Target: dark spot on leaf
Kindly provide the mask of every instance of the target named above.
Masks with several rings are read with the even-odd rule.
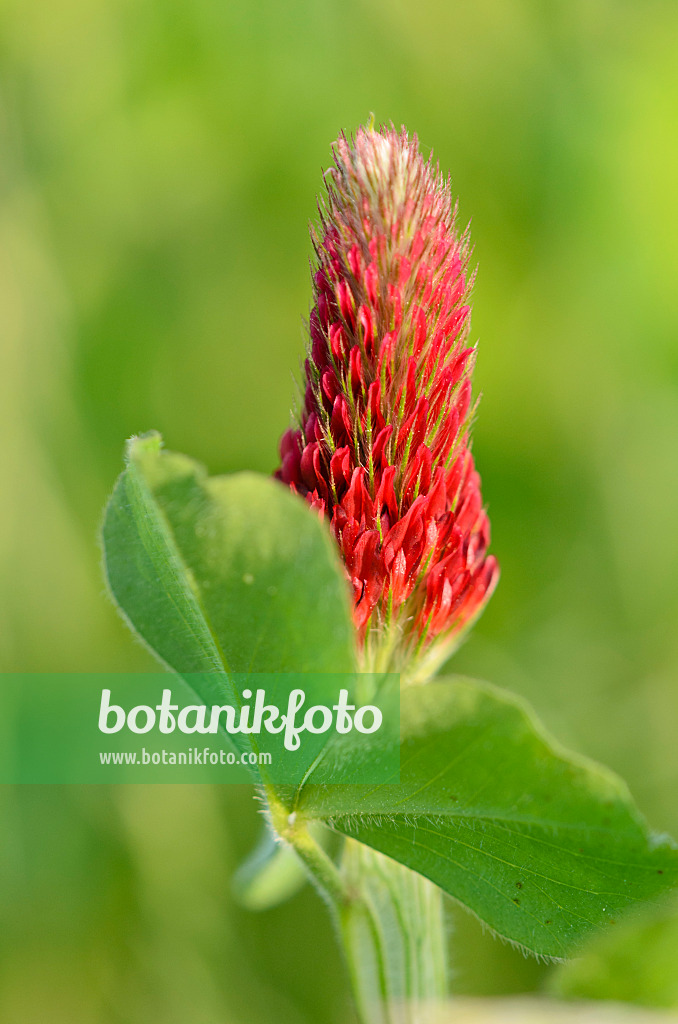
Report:
[[[609,923],[610,925],[614,925],[616,924],[616,920],[611,918],[609,919]]]
[[[514,903],[518,906],[520,906],[520,900],[518,897],[514,897],[513,900]]]
[[[663,874],[663,870],[658,868],[657,873],[661,875]]]
[[[522,881],[516,881],[516,886],[518,889],[522,889],[523,885]]]
[[[552,921],[550,920],[546,920],[545,923],[547,925],[551,925],[552,923]]]

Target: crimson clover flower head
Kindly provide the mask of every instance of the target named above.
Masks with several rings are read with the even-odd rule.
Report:
[[[469,345],[470,318],[467,234],[457,235],[449,182],[419,153],[417,138],[390,128],[365,127],[351,139],[342,135],[333,146],[334,165],[325,175],[326,195],[319,200],[319,226],[312,230],[315,258],[313,269],[314,303],[309,322],[310,346],[305,365],[305,389],[299,421],[281,438],[279,478],[329,521],[353,589],[355,622],[363,651],[388,648],[401,664],[415,652],[436,651],[440,663],[486,603],[499,577],[495,558],[487,555],[489,526],[469,445],[471,382],[476,350]]]

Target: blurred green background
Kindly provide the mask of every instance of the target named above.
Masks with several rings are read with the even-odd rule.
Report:
[[[4,0],[0,8],[0,670],[119,671],[154,667],[117,618],[103,591],[97,535],[101,508],[119,470],[124,438],[155,426],[171,448],[198,456],[214,472],[275,468],[278,436],[287,425],[310,297],[308,224],[332,139],[369,116],[406,124],[452,175],[463,224],[471,217],[478,276],[472,333],[481,341],[476,383],[483,395],[474,446],[503,573],[498,592],[454,667],[525,694],[559,739],[621,771],[654,826],[678,833],[678,288],[678,8],[674,0],[479,0],[472,3],[393,0],[263,0],[259,4],[217,0]],[[323,907],[310,890],[273,912],[249,916],[232,903],[228,879],[258,834],[258,811],[248,789],[200,787],[36,788],[0,792],[0,1021],[10,1024],[260,1024],[330,1024],[351,1020],[343,975]],[[489,939],[469,917],[457,912],[456,990],[479,993],[529,991],[542,985],[548,969]]]

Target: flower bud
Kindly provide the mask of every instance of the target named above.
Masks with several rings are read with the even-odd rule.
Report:
[[[391,652],[382,667],[404,664],[415,653],[436,647],[441,662],[486,603],[498,579],[497,561],[487,554],[489,526],[469,445],[471,382],[476,350],[469,345],[470,315],[467,235],[457,235],[449,185],[435,166],[420,155],[416,138],[390,128],[378,130],[360,128],[353,140],[341,136],[333,147],[334,166],[325,174],[326,194],[319,202],[320,224],[312,233],[315,256],[309,351],[306,359],[303,405],[299,422],[281,438],[279,478],[328,520],[340,550],[353,591],[355,622],[363,650]]]

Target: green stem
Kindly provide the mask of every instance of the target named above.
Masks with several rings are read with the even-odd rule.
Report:
[[[426,879],[363,845],[351,840],[345,842],[341,864],[339,869],[312,836],[306,823],[288,810],[271,787],[266,787],[272,826],[277,835],[292,846],[330,909],[345,955],[361,1024],[425,1024],[435,1016],[446,993],[447,967],[445,927],[440,890]]]
[[[296,813],[289,811],[279,799],[273,787],[265,786],[265,793],[269,808],[272,828],[277,836],[290,844],[304,865],[311,879],[329,906],[334,916],[338,919],[342,908],[349,898],[348,894],[340,873],[335,864],[311,835],[307,823],[297,817]]]
[[[370,1024],[421,1024],[440,1019],[441,1007],[447,991],[447,946],[441,891],[428,880],[357,842],[347,840],[342,861],[342,874],[357,898],[346,910],[341,921],[341,934],[351,974],[354,992],[364,1020]]]

